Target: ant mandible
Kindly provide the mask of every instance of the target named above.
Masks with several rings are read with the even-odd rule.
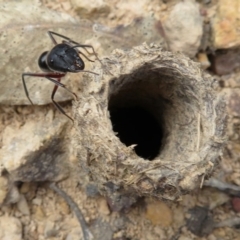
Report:
[[[65,76],[69,72],[75,73],[80,72],[88,72],[97,75],[99,74],[89,71],[83,70],[85,66],[83,61],[80,56],[80,54],[84,56],[88,61],[95,62],[90,59],[83,53],[79,50],[74,48],[83,48],[87,53],[91,55],[91,54],[95,55],[96,59],[102,64],[96,53],[94,49],[91,45],[86,45],[80,44],[67,37],[57,33],[51,31],[47,31],[49,36],[55,46],[49,51],[46,51],[41,54],[38,60],[38,64],[40,68],[44,73],[22,73],[22,80],[25,93],[29,101],[33,106],[33,103],[29,96],[25,81],[25,76],[39,77],[43,77],[49,80],[55,84],[52,92],[51,99],[53,103],[60,112],[73,121],[75,121],[69,116],[68,116],[58,103],[54,99],[55,94],[58,88],[58,87],[62,87],[72,94],[78,99],[76,94],[68,89],[65,85],[61,83],[61,78]],[[58,44],[53,35],[55,35],[64,39],[61,43]],[[88,52],[87,48],[92,48],[93,53]]]

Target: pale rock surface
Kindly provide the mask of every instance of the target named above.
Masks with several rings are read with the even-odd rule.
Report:
[[[169,16],[163,24],[169,46],[172,51],[179,51],[190,57],[194,57],[197,52],[200,45],[203,32],[203,20],[201,16],[199,6],[196,2],[191,0],[182,1],[175,5],[171,11]]]
[[[5,201],[5,204],[13,204],[17,203],[20,199],[20,194],[18,188],[13,184],[12,183],[9,187],[9,191],[7,195],[7,197]]]
[[[164,227],[170,226],[173,220],[173,215],[171,210],[164,202],[158,201],[151,201],[147,203],[146,213],[145,214],[146,218],[150,220],[154,225],[160,225]]]
[[[240,26],[239,18],[240,8],[240,4],[239,0],[232,0],[231,2],[224,0],[220,0],[218,1],[217,2],[217,10],[215,16],[212,21],[213,40],[213,44],[216,49],[222,48],[239,47],[240,43],[240,34],[239,30]]]
[[[1,216],[0,219],[0,239],[3,240],[22,240],[22,226],[21,222],[17,218],[8,216]]]
[[[109,14],[110,12],[110,8],[104,0],[71,0],[72,5],[77,14],[82,18],[89,18],[101,16],[105,16]]]
[[[28,204],[24,195],[21,194],[20,197],[19,201],[17,203],[17,207],[20,212],[24,215],[30,215],[30,212]]]
[[[104,215],[109,215],[110,214],[110,210],[107,203],[106,199],[102,198],[99,200],[99,212],[103,214]]]
[[[2,176],[0,176],[0,205],[3,203],[7,195],[8,191],[8,179],[6,177]]]
[[[65,149],[67,144],[63,140],[63,135],[66,129],[66,124],[69,120],[64,117],[63,118],[47,121],[43,120],[38,122],[30,121],[26,124],[18,128],[11,126],[6,127],[2,135],[2,140],[3,146],[0,150],[1,162],[3,166],[11,176],[14,181],[21,181],[25,182],[30,181],[46,181],[62,179],[64,177],[68,174],[68,169],[66,161],[69,152]]]

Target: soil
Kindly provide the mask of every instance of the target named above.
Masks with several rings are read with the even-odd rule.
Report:
[[[81,188],[81,182],[72,175],[67,179],[59,183],[57,186],[67,193],[75,201],[82,212],[92,234],[99,240],[119,239],[144,240],[142,239],[180,240],[203,239],[212,240],[235,240],[240,239],[240,230],[236,227],[217,228],[203,236],[198,236],[190,232],[185,219],[192,213],[188,211],[196,206],[202,206],[207,208],[212,215],[213,221],[218,222],[229,218],[240,217],[240,213],[237,213],[233,210],[231,202],[231,196],[211,188],[204,187],[182,197],[182,200],[176,203],[155,201],[155,199],[141,199],[126,212],[112,212],[109,207],[106,199],[90,188],[88,190]],[[22,183],[18,182],[18,187],[20,191],[25,197],[30,211],[30,215],[24,215],[16,205],[4,206],[0,209],[0,216],[7,215],[16,217],[21,221],[23,228],[23,235],[22,239],[27,240],[43,239],[60,240],[64,239],[69,240],[81,239],[82,232],[76,217],[65,200],[60,197],[50,189],[48,183]],[[142,12],[126,11],[131,4],[138,4],[139,1],[128,1],[106,0],[107,5],[110,6],[110,13],[104,16],[99,16],[93,21],[110,26],[116,26],[120,24],[127,24],[137,17],[144,16],[145,12],[151,12],[157,16],[161,13],[163,17],[166,13],[166,2],[173,6],[177,1],[143,1]],[[240,185],[239,154],[239,116],[235,116],[229,115],[228,125],[229,141],[226,147],[218,167],[215,171],[214,176],[219,179]],[[0,118],[0,135],[7,125],[18,126],[22,126],[30,119],[37,118],[38,111],[56,111],[52,105],[38,107],[26,106],[2,106]],[[51,1],[43,0],[42,4],[54,10],[65,12],[79,19],[79,17],[68,1],[58,0]],[[231,81],[237,81],[238,76],[238,72],[236,71],[231,73]],[[216,76],[217,79],[223,83],[228,81],[227,77],[221,78]],[[224,83],[223,88],[219,88],[219,92],[227,91],[231,91],[231,88],[224,88]],[[66,112],[71,111],[70,103],[65,106]],[[76,159],[71,162],[73,166]],[[162,216],[157,216],[157,213]]]

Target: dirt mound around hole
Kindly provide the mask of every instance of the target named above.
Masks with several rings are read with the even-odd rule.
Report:
[[[95,64],[92,71],[102,73],[98,76],[89,74],[84,80],[84,89],[79,101],[74,104],[74,115],[77,132],[75,140],[80,165],[83,170],[79,174],[81,180],[86,185],[94,183],[102,194],[108,197],[110,204],[117,209],[128,207],[138,196],[153,196],[170,200],[176,200],[183,194],[199,187],[203,180],[210,175],[219,156],[225,140],[225,129],[226,115],[224,99],[216,91],[217,84],[212,77],[201,70],[199,65],[181,54],[176,54],[162,50],[159,46],[150,47],[144,44],[129,51],[115,50],[112,55],[103,60],[104,64],[109,71],[105,71]]]

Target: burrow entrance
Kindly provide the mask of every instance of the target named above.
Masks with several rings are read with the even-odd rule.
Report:
[[[161,88],[161,81],[159,81],[159,76],[153,73],[148,75],[148,79],[132,77],[132,75],[123,76],[122,78],[111,80],[109,88],[109,100],[108,109],[110,113],[110,117],[112,124],[113,130],[117,135],[122,143],[123,143],[127,146],[135,145],[134,150],[138,156],[148,160],[153,160],[158,156],[162,149],[168,132],[166,129],[165,122],[167,112],[166,111],[169,106],[171,106],[171,101],[170,101],[164,97],[163,88]]]
[[[117,108],[113,107],[109,108],[111,119],[113,127],[113,131],[118,133],[117,135],[123,144],[124,143],[127,147],[134,144],[138,145],[134,148],[137,155],[145,159],[153,160],[158,154],[160,150],[163,135],[163,131],[162,127],[158,122],[154,116],[146,110],[140,106],[133,106],[135,107]]]

